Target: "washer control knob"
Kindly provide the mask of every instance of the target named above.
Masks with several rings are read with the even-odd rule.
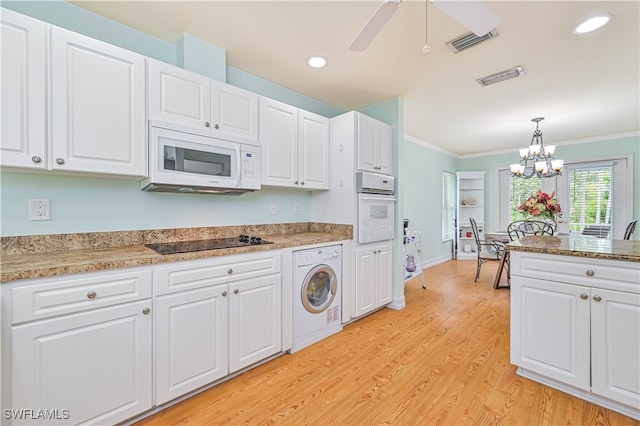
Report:
[[[335,251],[333,253],[334,258],[337,259],[339,254],[337,253],[339,252]]]

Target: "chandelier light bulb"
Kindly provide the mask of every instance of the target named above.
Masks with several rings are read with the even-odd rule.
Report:
[[[540,145],[532,145],[529,147],[529,151],[532,155],[537,156],[540,152]]]
[[[526,159],[529,155],[529,148],[523,148],[519,150],[520,156],[522,159]]]
[[[559,159],[557,160],[552,160],[551,165],[552,165],[552,169],[557,172],[562,171],[564,162],[564,160]]]
[[[545,146],[545,156],[552,156],[555,154],[555,150],[556,146],[554,145],[548,145],[550,146]]]

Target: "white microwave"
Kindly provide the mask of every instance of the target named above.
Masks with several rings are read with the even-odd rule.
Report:
[[[261,186],[260,147],[248,144],[219,139],[194,129],[152,120],[149,124],[149,176],[141,182],[141,188],[148,191],[224,194],[233,195],[259,190]]]

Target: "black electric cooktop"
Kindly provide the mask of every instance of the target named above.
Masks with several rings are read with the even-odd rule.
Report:
[[[259,237],[250,237],[246,235],[241,235],[237,238],[229,238],[211,239],[161,243],[148,244],[144,245],[162,255],[180,253],[184,253],[200,251],[220,249],[241,247],[266,244],[273,244],[273,242],[263,240]]]

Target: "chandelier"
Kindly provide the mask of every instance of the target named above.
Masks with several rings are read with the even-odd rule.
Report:
[[[528,179],[534,176],[542,178],[547,177],[552,177],[561,174],[564,164],[564,160],[554,158],[555,150],[555,145],[544,146],[542,136],[542,132],[539,128],[539,123],[545,117],[538,117],[531,120],[537,124],[529,147],[518,150],[521,159],[519,164],[511,164],[510,168],[513,177],[518,177]]]

